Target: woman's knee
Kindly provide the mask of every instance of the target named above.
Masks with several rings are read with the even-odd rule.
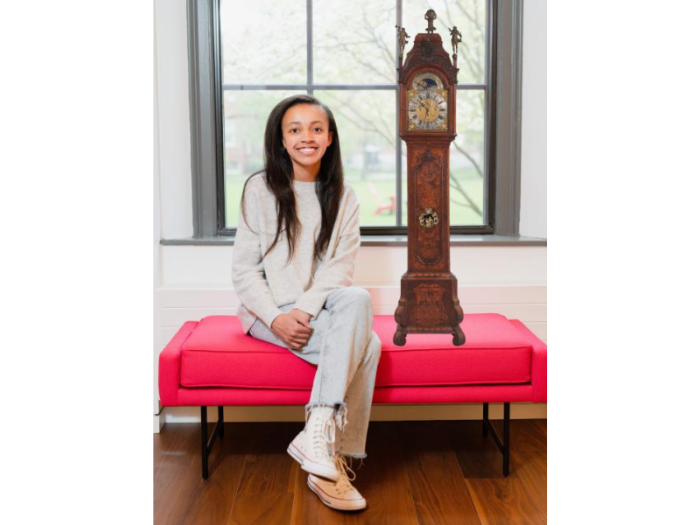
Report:
[[[371,358],[375,359],[379,359],[381,355],[382,343],[378,335],[372,330],[369,343],[367,347],[367,353]]]
[[[364,288],[356,286],[343,287],[344,292],[350,297],[356,300],[369,301],[371,297],[368,291]]]
[[[364,288],[353,286],[345,287],[335,290],[339,297],[339,299],[355,306],[361,309],[371,308],[371,297],[368,291]]]

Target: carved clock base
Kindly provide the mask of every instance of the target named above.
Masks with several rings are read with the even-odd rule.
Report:
[[[393,339],[394,344],[398,346],[405,345],[407,333],[444,333],[453,335],[453,345],[459,346],[465,343],[465,336],[460,325],[463,319],[463,312],[457,294],[457,280],[452,274],[406,274],[402,277],[401,286],[401,296],[395,315],[397,326]]]

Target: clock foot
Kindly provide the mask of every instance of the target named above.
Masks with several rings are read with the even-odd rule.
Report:
[[[394,335],[393,340],[394,345],[399,346],[404,346],[406,342],[406,333],[405,333],[399,329],[398,328]]]
[[[461,327],[458,326],[453,332],[453,344],[456,346],[460,346],[464,344],[466,339]]]

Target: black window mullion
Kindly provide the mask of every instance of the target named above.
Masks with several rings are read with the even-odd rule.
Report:
[[[496,21],[496,8],[494,0],[487,0],[486,47],[486,75],[484,79],[487,85],[485,92],[485,119],[484,142],[484,156],[486,160],[484,167],[484,188],[485,194],[483,199],[484,219],[485,224],[493,231],[494,227],[494,212],[495,194],[492,184],[494,169],[496,160],[495,155],[495,88],[496,84],[495,69],[492,64],[494,53],[496,49],[494,25]]]

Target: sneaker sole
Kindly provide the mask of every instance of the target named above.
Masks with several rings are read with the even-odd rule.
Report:
[[[312,492],[314,492],[325,505],[336,510],[352,511],[366,509],[366,501],[364,500],[347,501],[343,500],[335,500],[331,497],[325,494],[321,488],[316,486],[310,478],[307,478],[307,484]]]
[[[287,452],[294,460],[298,462],[304,471],[334,482],[338,480],[340,476],[337,470],[329,468],[321,464],[306,459],[298,449],[291,443],[288,447]]]

